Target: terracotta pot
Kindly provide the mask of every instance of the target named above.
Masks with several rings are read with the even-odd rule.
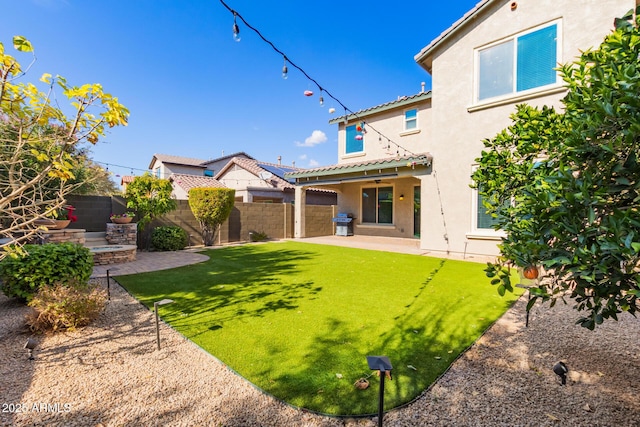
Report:
[[[112,223],[119,224],[126,224],[130,223],[133,219],[133,217],[120,217],[118,218],[113,218],[111,219]]]
[[[69,225],[71,221],[69,220],[44,219],[40,219],[35,221],[36,226],[45,226],[49,230],[60,230],[65,228]]]

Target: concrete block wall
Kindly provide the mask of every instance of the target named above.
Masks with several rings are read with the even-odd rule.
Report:
[[[294,232],[294,208],[293,204],[277,203],[250,203],[236,202],[228,220],[223,223],[215,240],[218,245],[231,242],[249,241],[249,232],[265,232],[269,238],[279,239],[286,238],[293,238]],[[77,196],[69,196],[67,201],[77,208],[78,221],[71,224],[69,228],[83,228],[87,231],[93,231],[104,232],[107,228],[107,224],[111,224],[109,217],[111,213],[122,213],[126,211],[126,201],[121,197]],[[190,237],[190,245],[202,245],[200,225],[192,213],[187,200],[177,200],[177,209],[155,220],[151,224],[152,229],[158,226],[178,226],[184,229]],[[337,213],[335,206],[317,205],[306,205],[306,236],[310,237],[335,234],[332,219]]]

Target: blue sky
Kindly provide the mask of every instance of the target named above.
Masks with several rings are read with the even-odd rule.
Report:
[[[259,160],[276,162],[279,155],[284,163],[306,168],[337,163],[337,126],[328,124],[329,119],[343,114],[344,110],[325,96],[325,107],[319,107],[317,87],[291,66],[287,81],[280,76],[284,59],[239,20],[241,42],[234,42],[232,33],[233,15],[217,0],[113,0],[105,1],[69,0],[1,0],[0,39],[9,52],[13,35],[23,35],[33,43],[38,60],[24,80],[35,82],[43,72],[62,75],[72,84],[101,83],[106,91],[118,97],[131,111],[130,126],[113,130],[91,150],[93,159],[109,166],[114,175],[141,174],[147,169],[154,152],[206,159],[243,150]],[[353,112],[419,92],[421,81],[431,88],[430,76],[414,62],[413,56],[476,4],[478,0],[447,2],[432,0],[394,2],[384,1],[288,1],[224,0],[228,5]],[[24,66],[30,57],[16,54]],[[315,91],[312,97],[303,96],[305,90]],[[337,108],[333,116],[327,111],[332,107]]]

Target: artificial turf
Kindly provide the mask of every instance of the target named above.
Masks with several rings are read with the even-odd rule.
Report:
[[[393,380],[385,382],[385,410],[413,400],[424,390],[516,300],[518,294],[500,297],[484,274],[482,264],[410,255],[288,241],[228,247],[204,252],[211,258],[207,262],[175,269],[118,277],[118,281],[146,306],[153,308],[153,302],[165,298],[173,299],[176,303],[159,308],[161,317],[178,331],[260,388],[293,405],[328,414],[343,415],[373,414],[377,412],[378,377],[368,377],[372,386],[363,391],[353,386],[357,379],[371,375],[367,365],[366,355],[387,355],[393,365]]]

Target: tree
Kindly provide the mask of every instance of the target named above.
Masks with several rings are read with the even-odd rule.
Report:
[[[486,149],[478,160],[479,167],[472,177],[486,201],[485,207],[496,219],[496,228],[507,232],[500,247],[501,256],[496,263],[489,263],[486,272],[501,294],[513,290],[508,273],[509,266],[542,266],[543,273],[537,285],[531,289],[532,298],[527,309],[540,300],[554,305],[557,300],[573,299],[577,310],[586,312],[576,323],[592,330],[606,319],[617,319],[618,314],[625,311],[635,315],[639,308],[640,286],[640,165],[638,159],[640,143],[640,69],[637,64],[640,53],[640,18],[631,11],[622,18],[615,20],[616,28],[597,49],[584,52],[576,62],[560,67],[560,73],[568,87],[563,114],[548,108],[539,109],[521,105],[512,117],[513,124],[492,139],[484,141]]]
[[[139,246],[142,248],[148,248],[150,243],[150,231],[147,226],[156,218],[176,209],[176,202],[171,196],[172,190],[172,186],[169,180],[157,178],[147,172],[144,175],[136,177],[127,187],[125,195],[127,202],[127,208],[135,210],[138,218],[138,232]]]
[[[127,124],[129,112],[116,98],[105,92],[100,84],[86,84],[79,87],[69,85],[64,77],[45,74],[39,80],[48,87],[44,92],[39,90],[35,84],[18,82],[26,73],[15,58],[5,53],[4,45],[0,42],[0,147],[0,236],[5,239],[0,248],[7,249],[11,245],[21,245],[37,232],[35,220],[52,214],[65,204],[65,196],[73,190],[72,154],[75,147],[87,142],[94,144],[104,135],[105,128]],[[13,45],[18,52],[31,52],[35,61],[32,45],[24,37],[14,36]],[[70,107],[61,107],[55,92],[56,87],[60,88],[63,94],[70,102]],[[0,254],[0,260],[7,254],[4,249]],[[71,111],[68,115],[64,111]]]
[[[233,208],[235,200],[235,190],[226,188],[194,188],[189,191],[189,205],[191,210],[201,227],[203,240],[205,246],[210,246],[214,244],[215,233],[218,228],[229,216]]]

